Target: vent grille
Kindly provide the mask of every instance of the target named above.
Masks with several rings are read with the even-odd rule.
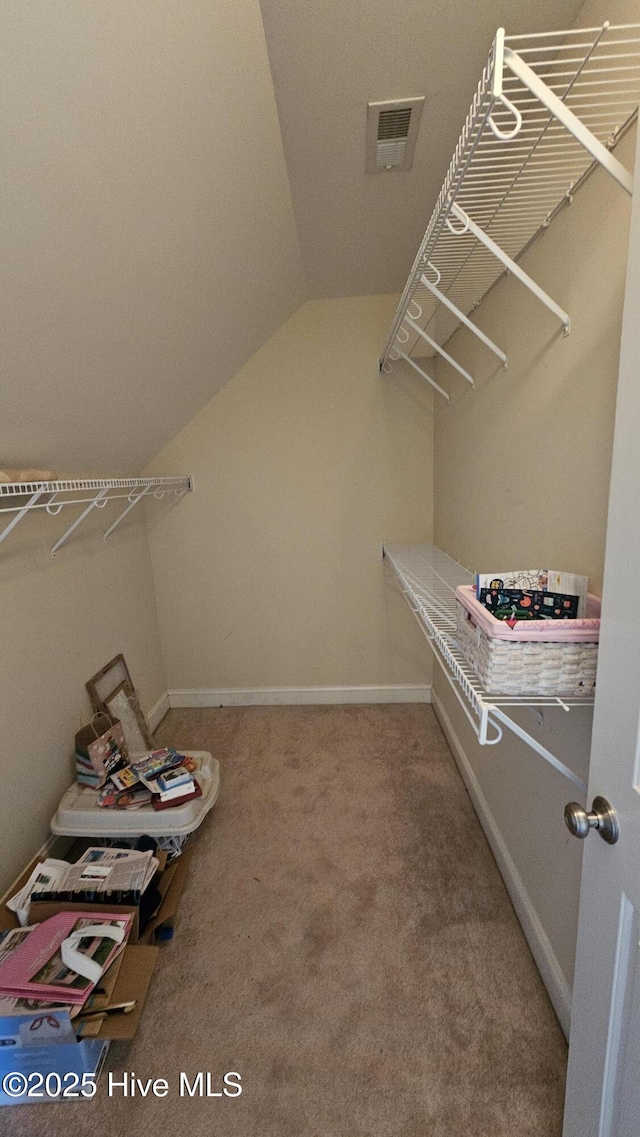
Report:
[[[367,126],[366,171],[370,173],[395,170],[406,170],[411,169],[420,119],[424,102],[424,97],[417,98],[369,103],[367,110]]]
[[[378,141],[385,140],[389,140],[406,139],[408,135],[413,108],[409,108],[390,110],[384,110],[379,113],[377,137]]]

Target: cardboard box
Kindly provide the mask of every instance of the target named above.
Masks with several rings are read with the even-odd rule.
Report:
[[[161,941],[169,930],[173,928],[179,905],[193,854],[193,845],[190,844],[179,857],[168,865],[162,875],[157,887],[162,896],[161,905],[155,914],[149,921],[139,939],[140,944],[150,944]]]
[[[178,858],[167,864],[167,853],[157,853],[160,866],[153,883],[158,892],[158,905],[141,935],[139,931],[139,912],[136,906],[108,905],[115,911],[132,912],[134,919],[128,944],[105,974],[90,996],[83,1013],[73,1020],[74,1027],[88,1046],[90,1040],[112,1040],[127,1041],[134,1037],[139,1024],[160,948],[149,945],[170,935],[173,927],[194,849],[189,845]],[[37,923],[60,911],[78,910],[104,912],[105,906],[101,904],[33,902],[30,911],[30,922]],[[35,857],[0,902],[0,931],[20,926],[16,916],[6,905],[5,901],[23,886],[42,857]],[[108,1008],[134,999],[136,1005],[130,1013],[108,1012]],[[71,845],[66,852],[56,850],[57,856],[72,860],[83,852]],[[105,1019],[88,1022],[87,1015],[106,1013]]]
[[[98,904],[64,901],[33,901],[30,907],[30,921],[37,924],[62,911],[88,911],[103,912],[107,909],[116,912],[131,913],[134,918],[129,939],[130,943],[152,944],[156,938],[162,939],[162,930],[172,927],[185,881],[193,849],[187,848],[176,860],[167,864],[167,854],[161,851],[156,854],[160,866],[150,886],[156,889],[159,897],[157,906],[152,912],[143,932],[140,934],[139,905]],[[3,902],[0,906],[0,931],[18,926],[18,920],[14,913]],[[11,888],[7,897],[15,894],[28,879],[35,865],[43,859],[39,856],[29,864],[20,878]]]
[[[135,945],[126,947],[120,957],[120,963],[113,983],[107,996],[98,997],[88,1008],[89,1018],[83,1013],[72,1021],[78,1037],[95,1037],[102,1039],[125,1041],[132,1039],[137,1032],[160,948],[155,947]],[[127,1014],[117,1011],[109,1012],[109,1008],[135,999],[135,1008]],[[101,1021],[95,1019],[91,1020],[91,1015],[107,1014]]]

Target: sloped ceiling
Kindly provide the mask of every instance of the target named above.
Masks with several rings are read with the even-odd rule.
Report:
[[[0,185],[2,373],[0,383],[0,466],[44,466],[70,473],[139,471],[308,296],[388,293],[401,288],[422,235],[496,27],[504,23],[510,33],[570,25],[580,6],[576,0],[372,0],[262,0],[229,0],[3,0],[0,10],[0,76],[2,107]],[[406,174],[364,175],[366,101],[422,94],[427,97],[413,170]]]
[[[3,0],[0,15],[2,113],[0,175],[2,377],[0,383],[0,467],[42,465],[67,472],[118,472],[139,470],[305,299],[299,247],[258,0]]]
[[[509,35],[572,26],[581,6],[581,0],[382,0],[261,0],[264,21],[308,285],[314,297],[391,292],[402,289],[423,235],[497,28],[503,25]],[[370,100],[394,99],[426,95],[413,168],[406,172],[365,174],[366,103]]]

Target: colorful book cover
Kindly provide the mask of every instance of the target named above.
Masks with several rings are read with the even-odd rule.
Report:
[[[128,766],[116,772],[112,772],[109,776],[110,781],[117,791],[128,790],[139,784],[139,778],[132,768]]]
[[[587,609],[588,578],[575,574],[546,569],[500,571],[491,574],[485,573],[476,575],[476,598],[482,602],[481,592],[485,589],[507,591],[516,590],[554,593],[563,597],[578,597],[577,615],[570,618],[585,618]]]
[[[151,752],[149,755],[131,764],[140,781],[152,790],[157,790],[156,779],[160,774],[173,768],[180,766],[183,762],[183,757],[172,748],[165,748]]]
[[[98,807],[120,809],[129,808],[139,808],[151,802],[152,792],[147,787],[140,784],[129,790],[122,790],[118,791],[109,783],[101,790],[98,799]]]
[[[499,620],[555,620],[578,619],[579,597],[533,590],[497,588],[480,588],[479,602]]]

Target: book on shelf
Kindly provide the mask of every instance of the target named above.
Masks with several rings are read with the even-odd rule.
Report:
[[[498,588],[480,588],[479,602],[496,618],[502,620],[574,620],[578,618],[579,602],[578,596],[546,592],[536,590]]]
[[[563,602],[560,606],[567,611],[564,601],[575,599],[577,602],[574,607],[576,614],[569,617],[563,615],[559,617],[553,613],[552,606],[545,603],[546,613],[535,618],[585,618],[587,609],[588,578],[577,574],[544,569],[513,570],[476,574],[475,580],[477,600],[483,602],[483,594],[501,592],[507,594],[512,591],[524,593],[538,593],[549,594]]]

